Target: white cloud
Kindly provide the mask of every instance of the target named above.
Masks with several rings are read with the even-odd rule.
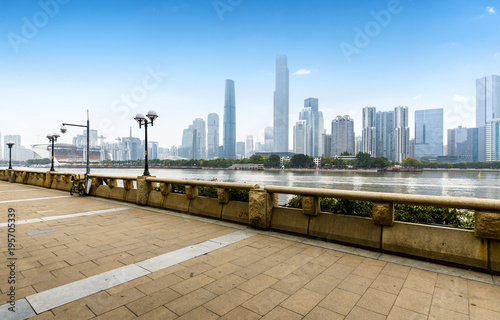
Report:
[[[297,75],[307,75],[311,73],[312,71],[309,69],[300,69],[294,73],[292,74]]]
[[[491,14],[495,14],[496,12],[494,7],[486,7],[487,12]]]
[[[414,100],[418,100],[422,98],[422,94],[419,94],[413,97]]]

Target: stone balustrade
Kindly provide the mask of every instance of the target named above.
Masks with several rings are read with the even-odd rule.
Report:
[[[252,184],[194,180],[170,179],[151,177],[114,176],[90,174],[92,185],[89,193],[94,196],[204,216],[249,225],[253,227],[300,234],[372,249],[383,252],[389,252],[495,272],[500,272],[500,200],[447,197],[323,189],[274,186],[261,187]],[[394,221],[394,204],[457,208],[475,211],[475,230]],[[71,186],[71,173],[65,173],[2,169],[0,173],[0,180],[33,185],[67,191]],[[372,207],[372,217],[368,218],[330,213],[321,211],[319,198],[331,198],[371,201]],[[302,209],[278,206],[278,194],[302,195]],[[237,201],[231,198],[231,190],[249,190],[249,202]],[[217,189],[216,198],[200,197],[199,187],[208,187]],[[185,193],[172,192],[179,186],[184,186]]]

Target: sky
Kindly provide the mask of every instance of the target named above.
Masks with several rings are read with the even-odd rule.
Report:
[[[0,134],[21,134],[23,146],[48,142],[46,134],[58,132],[63,122],[85,124],[88,109],[91,127],[112,142],[118,137],[128,136],[131,128],[133,136],[143,139],[144,132],[133,119],[136,114],[155,110],[159,116],[148,132],[148,141],[158,141],[163,148],[181,144],[182,132],[196,118],[207,119],[209,113],[219,113],[221,145],[225,79],[235,80],[237,141],[245,141],[247,135],[254,135],[254,141],[264,142],[264,128],[272,125],[276,54],[287,54],[290,74],[290,149],[293,144],[291,130],[307,98],[319,98],[319,108],[323,113],[328,134],[331,130],[331,122],[337,115],[349,115],[354,119],[356,135],[361,135],[362,107],[375,106],[378,111],[388,111],[399,105],[409,106],[409,129],[413,137],[415,110],[444,108],[444,129],[475,126],[475,80],[485,76],[500,73],[500,0],[478,1],[452,0],[435,1],[427,0],[374,1],[290,0],[145,0],[141,1],[51,0],[3,0],[0,15]],[[70,127],[58,142],[71,142],[71,138],[82,133],[82,128]]]

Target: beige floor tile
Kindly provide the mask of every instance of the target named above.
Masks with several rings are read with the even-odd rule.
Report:
[[[273,277],[277,279],[282,279],[291,273],[298,269],[298,267],[296,266],[285,263],[281,263],[263,272],[267,275]]]
[[[325,295],[320,294],[310,290],[302,288],[292,295],[287,299],[283,302],[281,304],[282,307],[300,314],[304,316],[310,312],[325,296]]]
[[[303,316],[286,309],[278,306],[278,307],[274,309],[262,318],[260,319],[267,320],[298,320],[303,318]]]
[[[323,273],[325,275],[332,276],[341,280],[345,279],[355,268],[354,266],[350,266],[345,264],[341,264],[337,262],[332,265],[326,269]]]
[[[234,274],[244,278],[247,279],[251,279],[267,271],[270,267],[266,265],[259,262],[249,265],[244,267],[234,272]]]
[[[178,316],[174,313],[163,306],[161,306],[148,312],[137,318],[137,320],[169,320],[178,318]]]
[[[326,269],[326,267],[310,262],[309,262],[304,265],[293,272],[295,275],[311,280],[317,276],[321,273]]]
[[[387,320],[403,320],[401,319],[408,320],[425,320],[429,318],[425,315],[403,308],[396,306],[394,306],[389,314],[387,318]]]
[[[224,264],[219,266],[205,272],[203,273],[206,275],[214,279],[219,279],[239,270],[242,267],[233,264],[231,263],[226,263]]]
[[[185,295],[183,295],[176,299],[164,304],[168,309],[172,311],[178,315],[183,315],[197,308],[207,302],[217,297],[216,295],[205,289],[201,288]]]
[[[352,274],[360,275],[367,278],[374,279],[379,275],[382,270],[384,266],[368,262],[365,260],[355,268],[352,272]]]
[[[374,289],[369,288],[366,292],[361,298],[358,302],[357,305],[365,309],[387,316],[391,310],[397,297],[396,295],[388,293]]]
[[[228,313],[224,316],[219,319],[224,320],[231,320],[238,319],[253,320],[257,320],[261,318],[261,316],[249,310],[239,306]]]
[[[242,306],[251,311],[255,313],[263,316],[269,312],[278,305],[290,296],[274,289],[268,288],[257,295],[253,297],[244,303],[243,302]]]
[[[219,316],[203,307],[199,307],[195,309],[176,319],[181,320],[191,320],[195,319],[212,320],[219,319]]]
[[[496,320],[500,319],[500,312],[498,312],[487,309],[474,306],[470,306],[470,319],[473,320]]]
[[[452,306],[448,307],[448,309],[443,308],[432,305],[431,308],[429,315],[429,319],[436,320],[468,320],[469,318],[468,314],[465,314],[450,310]]]
[[[366,258],[359,256],[351,254],[345,254],[336,262],[338,263],[348,265],[354,267],[356,267],[363,262]]]
[[[436,283],[435,279],[432,278],[434,277],[427,277],[424,275],[417,275],[410,273],[407,278],[403,286],[405,288],[407,288],[422,292],[429,294],[433,294],[435,287]]]
[[[468,290],[469,303],[473,306],[485,309],[488,309],[496,312],[500,312],[500,303],[498,303],[500,300],[500,287],[498,286],[472,281],[468,280]]]
[[[206,289],[218,295],[221,295],[235,288],[246,281],[248,280],[233,274],[230,274],[213,282],[203,287]]]
[[[222,316],[234,309],[248,300],[253,297],[252,295],[236,288],[231,290],[224,294],[223,294],[204,304],[204,307],[220,316]]]
[[[135,287],[142,292],[147,295],[166,288],[179,283],[184,280],[178,276],[174,274],[169,274],[159,278],[152,280],[150,279],[146,282]],[[140,277],[143,278],[148,278],[146,277]]]
[[[327,295],[336,288],[341,281],[341,280],[338,279],[334,277],[329,276],[322,274],[320,274],[312,280],[305,285],[304,288],[308,289],[315,292],[325,295]]]
[[[180,297],[180,294],[174,291],[169,288],[164,289],[160,290],[127,304],[126,307],[139,316],[150,311],[151,310],[163,305]]]
[[[328,268],[329,267],[339,260],[344,254],[333,250],[327,250],[319,256],[315,257],[315,259],[311,260],[311,262],[319,264]]]
[[[206,285],[216,280],[207,276],[203,274],[199,275],[170,286],[170,288],[183,295],[193,291]]]
[[[433,296],[432,305],[437,307],[446,309],[468,315],[469,311],[469,307],[468,309],[469,302],[466,294],[462,293],[439,288],[436,288]]]
[[[324,308],[320,307],[315,307],[315,308],[303,318],[306,320],[326,320],[324,319],[333,320],[341,320],[345,318],[344,316]]]
[[[397,306],[413,311],[426,315],[428,315],[430,308],[432,300],[432,295],[411,289],[403,288],[397,298],[395,304]]]
[[[385,316],[375,312],[362,308],[356,305],[345,319],[348,320],[360,319],[381,320],[385,320],[386,318]]]
[[[121,307],[128,303],[139,299],[145,296],[143,293],[135,288],[130,289],[114,295],[92,300],[87,305],[96,315],[100,315],[106,313],[111,310]]]
[[[277,279],[261,274],[245,282],[238,286],[238,288],[242,290],[251,294],[255,295],[259,293],[267,288],[271,286],[278,281]]]
[[[456,292],[462,293],[466,295],[468,294],[468,281],[465,279],[448,275],[442,274],[438,274],[437,276],[436,283],[436,287]]]
[[[389,276],[396,277],[402,279],[406,279],[409,273],[410,273],[411,267],[396,264],[392,263],[387,263],[387,265],[385,266],[381,272],[381,274],[384,274]]]
[[[122,307],[118,308],[100,315],[94,319],[99,320],[113,320],[118,319],[122,320],[135,319],[136,315],[130,311],[130,310],[125,307]]]
[[[289,275],[272,285],[271,288],[282,292],[286,294],[291,295],[298,291],[299,290],[305,285],[309,282],[309,280],[295,275],[293,274],[289,274]]]
[[[345,278],[338,286],[338,288],[355,293],[361,295],[365,293],[368,288],[369,288],[373,281],[372,279],[357,275],[351,274]]]
[[[342,315],[347,316],[359,300],[361,296],[357,294],[337,288],[335,289],[319,303],[320,307],[330,310]]]
[[[400,278],[395,277],[386,275],[384,274],[380,274],[373,282],[370,287],[378,290],[397,295],[400,291],[404,284],[405,280]]]

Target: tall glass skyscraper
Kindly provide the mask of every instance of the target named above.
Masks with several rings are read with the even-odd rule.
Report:
[[[307,154],[307,144],[309,136],[308,133],[309,132],[306,120],[298,120],[293,128],[293,152],[297,154]]]
[[[487,123],[486,128],[486,161],[500,161],[500,117]]]
[[[384,157],[391,161],[394,159],[394,111],[390,111],[380,112],[380,111],[376,113],[376,130],[377,140],[376,145],[377,153],[377,157]]]
[[[373,156],[376,156],[377,135],[376,130],[376,107],[363,107],[363,116],[362,139],[362,152],[368,153]]]
[[[500,117],[500,76],[495,75],[491,75],[476,80],[476,126],[478,129],[478,161],[486,161],[486,146],[489,142],[487,141],[486,126],[495,119]]]
[[[409,156],[409,138],[408,115],[408,107],[404,106],[399,106],[394,108],[394,119],[393,117],[394,129],[393,140],[394,154],[393,161],[401,162]]]
[[[443,108],[436,109],[420,110],[415,111],[415,157],[418,161],[423,158],[435,158],[443,155]]]
[[[273,127],[273,150],[276,152],[289,152],[289,142],[289,71],[287,65],[287,55],[277,55],[276,60],[276,86],[274,94],[274,104]]]
[[[205,121],[201,118],[196,118],[193,122],[193,126],[196,131],[196,145],[197,149],[195,151],[194,159],[206,159],[206,128]]]
[[[208,116],[208,120],[207,127],[208,125],[207,144],[207,155],[208,159],[212,159],[219,156],[218,154],[219,140],[219,115],[215,113],[210,113]]]
[[[229,159],[236,159],[236,128],[235,105],[235,90],[234,81],[227,79],[225,85],[225,96],[224,111],[223,132],[223,136],[224,158]]]
[[[351,154],[351,155],[355,155],[355,144],[354,127],[354,123],[352,119],[347,115],[343,116],[338,116],[333,120],[331,124],[332,130],[332,156],[340,156],[343,152],[347,152]]]

